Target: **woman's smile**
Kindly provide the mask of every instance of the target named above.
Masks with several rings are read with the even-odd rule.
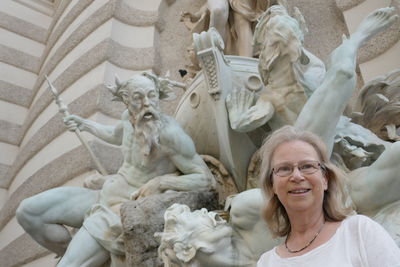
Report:
[[[307,188],[294,188],[296,189],[292,189],[288,191],[289,194],[297,196],[301,196],[305,195],[311,191],[311,189]]]

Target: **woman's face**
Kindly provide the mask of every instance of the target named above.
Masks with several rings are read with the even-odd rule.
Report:
[[[328,185],[326,176],[318,165],[315,172],[311,174],[304,174],[310,172],[309,169],[312,165],[303,165],[307,162],[313,163],[321,161],[313,146],[305,142],[298,140],[281,143],[274,151],[272,159],[272,166],[276,171],[279,167],[283,172],[294,165],[297,166],[300,165],[303,170],[303,173],[296,167],[290,175],[284,176],[279,176],[273,172],[272,178],[273,180],[273,190],[276,195],[285,208],[289,215],[291,211],[314,211],[318,212],[322,211],[324,192],[327,189]]]

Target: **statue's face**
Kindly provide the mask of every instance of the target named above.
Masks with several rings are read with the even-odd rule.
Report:
[[[221,256],[227,255],[231,258],[232,242],[232,227],[213,212],[209,212],[205,209],[198,210],[191,212],[189,207],[185,205],[175,203],[167,209],[164,215],[165,223],[163,233],[158,234],[162,236],[159,254],[163,257],[164,263],[169,262],[172,266],[209,266],[203,263],[217,262],[221,260]],[[225,261],[229,262],[230,258]],[[170,263],[177,263],[175,265]]]
[[[147,121],[156,119],[158,114],[159,108],[159,95],[156,89],[153,81],[143,76],[135,76],[132,80],[128,82],[127,87],[128,93],[124,102],[125,102],[130,113],[134,116]]]

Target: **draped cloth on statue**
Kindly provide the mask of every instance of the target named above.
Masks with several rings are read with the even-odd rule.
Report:
[[[100,204],[95,204],[88,213],[84,221],[83,226],[90,234],[94,238],[107,250],[112,254],[121,255],[121,256],[125,255],[125,250],[123,236],[123,231],[120,217],[111,210],[111,209],[104,205]]]
[[[229,0],[230,5],[231,7],[235,12],[240,14],[248,20],[248,21],[255,22],[260,16],[268,7],[269,5],[269,1],[267,0]]]

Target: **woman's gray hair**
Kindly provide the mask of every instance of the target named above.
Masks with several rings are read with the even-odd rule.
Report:
[[[345,175],[340,169],[330,162],[326,146],[323,142],[320,137],[310,132],[297,129],[292,126],[284,126],[276,131],[266,139],[263,145],[260,149],[260,156],[262,160],[260,175],[260,179],[263,191],[267,200],[267,203],[263,211],[263,216],[267,223],[273,235],[281,237],[289,234],[291,228],[289,219],[286,210],[273,191],[272,168],[271,163],[273,155],[277,147],[284,143],[297,140],[310,144],[318,154],[320,162],[323,167],[322,169],[328,180],[328,187],[324,194],[323,203],[323,212],[326,221],[341,221],[353,212],[353,208],[347,204],[348,197],[344,189],[344,183]]]

